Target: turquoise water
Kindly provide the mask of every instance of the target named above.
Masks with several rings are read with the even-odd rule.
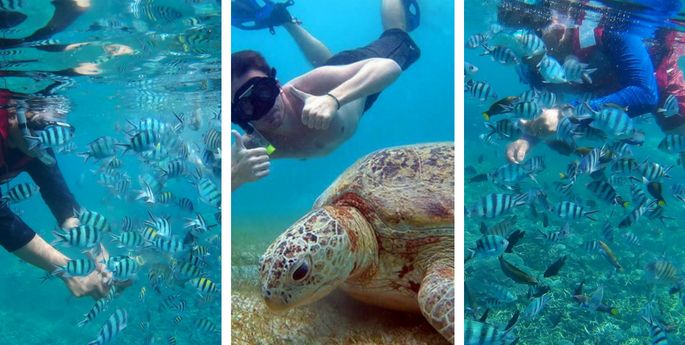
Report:
[[[630,191],[631,184],[642,188],[650,200],[654,199],[648,192],[639,172],[635,172],[636,181],[613,180],[612,184],[620,196],[630,202],[629,207],[612,206],[598,199],[585,186],[593,180],[587,174],[580,176],[570,190],[577,196],[572,199],[555,190],[554,183],[561,182],[559,173],[567,171],[567,165],[574,160],[582,159],[578,155],[564,156],[542,144],[537,145],[529,156],[542,156],[547,168],[536,175],[537,184],[526,176],[520,184],[522,193],[534,188],[546,191],[550,205],[563,201],[575,201],[587,211],[598,210],[593,221],[585,217],[570,223],[570,236],[554,244],[538,239],[539,231],[548,232],[559,231],[565,221],[549,212],[549,226],[544,226],[541,215],[537,218],[532,215],[530,206],[517,207],[509,214],[490,219],[467,216],[464,229],[465,249],[476,248],[476,242],[482,235],[479,230],[483,221],[488,228],[513,214],[518,217],[513,229],[525,230],[525,235],[510,253],[503,254],[505,259],[552,289],[547,294],[551,299],[535,317],[527,318],[522,315],[532,301],[528,296],[528,286],[516,283],[503,274],[496,257],[474,259],[466,263],[466,283],[472,298],[466,300],[465,319],[479,318],[488,307],[487,299],[495,294],[492,285],[499,285],[516,296],[510,303],[491,305],[488,323],[502,329],[517,309],[523,313],[509,339],[520,338],[518,344],[638,344],[653,343],[648,324],[641,316],[651,314],[644,310],[650,309],[656,324],[666,331],[669,345],[682,343],[682,316],[684,305],[679,293],[670,294],[669,290],[682,278],[683,260],[682,203],[671,190],[672,186],[682,182],[685,174],[676,154],[669,154],[656,148],[665,135],[648,115],[634,119],[636,127],[646,133],[644,145],[631,147],[633,157],[638,164],[646,160],[672,168],[669,172],[670,177],[661,180],[665,202],[663,221],[643,215],[634,225],[623,227],[617,226],[636,206]],[[466,167],[465,202],[467,208],[476,205],[487,193],[516,193],[496,186],[491,182],[468,182],[476,174],[491,173],[505,164],[505,146],[512,140],[497,140],[492,144],[486,144],[478,136],[488,132],[481,114],[497,99],[491,98],[482,102],[465,92],[465,146],[479,148],[465,152]],[[506,66],[493,61],[489,56],[480,56],[481,47],[474,49],[465,48],[465,60],[479,68],[473,79],[488,82],[499,99],[520,94],[529,88],[520,82],[513,66]],[[467,1],[465,7],[465,41],[474,34],[486,32],[496,20],[496,1],[485,2]],[[602,303],[617,309],[617,316],[580,306],[571,296],[581,282],[585,282],[582,293],[588,296],[603,289]],[[604,240],[624,269],[617,272],[602,251],[583,249],[584,242]],[[568,259],[558,275],[544,279],[543,273],[551,264],[565,255]],[[677,271],[671,276],[656,274],[650,267],[656,262],[669,262]],[[578,146],[601,147],[602,141],[579,140]],[[568,102],[577,96],[558,94],[557,105]],[[606,237],[602,230],[607,223],[613,228],[613,240]],[[626,233],[635,234],[641,245],[632,244],[624,237]],[[513,116],[497,114],[490,122]],[[538,205],[537,211],[544,212],[544,208]],[[608,168],[606,177],[613,176]]]
[[[282,229],[309,209],[317,196],[347,167],[363,155],[384,147],[424,142],[449,141],[453,139],[453,22],[451,4],[441,3],[422,4],[422,25],[411,35],[422,51],[421,59],[403,73],[398,80],[382,93],[377,103],[365,114],[355,135],[331,154],[325,157],[302,160],[277,160],[272,162],[271,175],[256,183],[245,185],[233,193],[232,223],[235,227],[234,234],[254,233],[252,222],[267,226],[271,235],[278,235]],[[334,52],[364,46],[379,36],[382,31],[379,3],[359,0],[332,4],[315,1],[298,1],[291,12],[303,22],[304,27],[322,41]],[[233,29],[231,52],[247,49],[259,50],[277,71],[280,81],[287,81],[310,70],[308,63],[284,30],[279,30],[272,36],[266,31],[240,31]],[[259,220],[269,218],[268,225]]]
[[[65,86],[54,90],[52,98],[60,97],[54,107],[69,108],[66,120],[76,128],[73,152],[57,153],[57,159],[67,184],[81,206],[100,213],[111,223],[113,235],[121,235],[124,216],[135,221],[134,231],[141,231],[149,211],[157,217],[169,216],[172,236],[185,237],[187,219],[201,214],[209,225],[220,223],[215,218],[216,208],[200,201],[197,188],[191,183],[196,167],[219,188],[221,181],[212,171],[212,166],[199,161],[205,146],[203,136],[218,123],[210,119],[220,111],[220,5],[215,1],[139,1],[113,2],[96,0],[62,31],[45,38],[53,40],[3,48],[3,70],[17,72],[17,78],[3,77],[4,85],[11,89],[31,93],[56,80]],[[153,248],[131,250],[117,247],[104,232],[102,243],[112,255],[137,256],[144,260],[129,287],[119,292],[91,322],[80,328],[76,325],[96,302],[89,297],[74,298],[58,278],[41,284],[43,272],[6,253],[0,255],[3,311],[0,344],[84,344],[96,338],[101,328],[117,308],[128,312],[128,326],[110,343],[165,344],[174,336],[177,344],[219,344],[219,333],[200,331],[195,322],[206,319],[220,329],[220,295],[218,291],[209,299],[201,298],[194,287],[172,277],[162,282],[157,293],[148,277],[152,267],[160,268],[168,275],[173,262],[182,263],[188,260],[189,253],[165,254]],[[173,113],[185,115],[186,127],[176,132],[180,145],[169,148],[169,155],[144,163],[137,154],[118,149],[116,156],[122,162],[120,170],[131,182],[126,190],[116,191],[98,182],[106,172],[100,169],[101,163],[92,159],[85,163],[75,153],[87,151],[87,144],[100,136],[110,136],[122,143],[127,142],[128,119],[134,122],[148,117],[172,124],[177,123]],[[174,203],[148,205],[134,198],[141,187],[138,177],[146,173],[162,183],[158,169],[180,154],[181,144],[188,144],[187,175],[171,179],[155,192],[158,201],[162,191],[170,191],[176,198],[187,197],[195,206],[194,213],[183,211]],[[31,199],[10,206],[24,221],[49,243],[54,239],[55,220],[39,196],[35,195]],[[220,283],[220,224],[197,236],[195,244],[207,248],[209,255],[203,258],[202,276]],[[14,11],[27,14],[26,25],[44,23],[43,18],[50,18],[53,7],[50,1],[31,1],[31,4],[15,5]],[[9,28],[3,31],[4,38],[21,38],[36,30],[18,26],[22,30]],[[127,45],[134,53],[112,56],[103,49],[113,44]],[[161,301],[175,295],[174,306],[184,300],[185,308],[161,309]],[[73,259],[85,257],[78,249],[58,246],[59,250]],[[90,44],[69,50],[45,48],[82,42]],[[31,182],[27,174],[22,174],[10,183]],[[194,119],[202,120],[195,129],[192,123]],[[73,2],[55,1],[61,6]],[[94,75],[74,75],[74,71]],[[31,99],[41,99],[41,95],[32,95]],[[145,298],[139,298],[144,287]]]
[[[239,288],[258,295],[256,268],[258,258],[272,240],[310,209],[316,198],[344,170],[359,158],[378,149],[399,145],[453,140],[454,124],[454,64],[453,3],[432,1],[421,3],[421,26],[410,34],[421,49],[421,58],[399,77],[391,86],[384,90],[375,104],[362,118],[356,133],[347,141],[327,156],[304,160],[286,159],[271,161],[271,175],[254,183],[244,185],[232,194],[232,255],[234,294],[238,291],[235,283],[243,282]],[[380,1],[353,1],[329,2],[300,0],[288,10],[302,22],[305,28],[331,49],[333,53],[366,45],[380,36],[382,29],[380,18]],[[278,72],[279,81],[284,82],[309,71],[311,67],[285,30],[277,27],[275,36],[265,31],[241,31],[233,28],[231,52],[247,49],[258,50]]]

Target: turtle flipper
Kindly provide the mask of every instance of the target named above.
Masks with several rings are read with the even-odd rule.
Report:
[[[422,282],[418,295],[418,302],[422,313],[429,323],[444,337],[454,345],[454,269],[453,264],[446,260],[440,262],[436,262],[432,264]]]

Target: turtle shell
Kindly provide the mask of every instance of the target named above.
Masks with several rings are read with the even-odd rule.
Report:
[[[430,234],[450,236],[453,232],[454,220],[454,145],[450,143],[429,143],[395,147],[380,150],[367,155],[343,172],[335,181],[315,202],[314,208],[328,205],[341,206],[352,206],[359,210],[369,222],[378,236],[411,239],[420,238]]]

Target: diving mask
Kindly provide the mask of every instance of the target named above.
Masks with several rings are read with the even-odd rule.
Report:
[[[275,77],[276,71],[273,67],[268,77],[255,77],[250,79],[242,86],[237,91],[232,102],[232,122],[237,124],[248,132],[247,124],[251,121],[256,121],[260,119],[272,109],[280,92],[280,87]]]

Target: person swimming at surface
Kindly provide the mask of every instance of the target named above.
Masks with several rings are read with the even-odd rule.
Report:
[[[364,112],[370,109],[380,93],[397,79],[402,71],[410,67],[420,57],[420,49],[407,33],[418,23],[408,8],[416,5],[415,1],[382,0],[382,19],[384,31],[380,38],[364,47],[332,54],[330,50],[295,21],[283,6],[275,12],[279,19],[276,23],[283,26],[294,39],[309,61],[315,69],[288,82],[282,87],[276,79],[276,72],[257,51],[242,51],[233,53],[231,58],[232,68],[231,75],[232,121],[248,133],[242,137],[237,131],[232,131],[235,141],[232,147],[232,191],[243,184],[260,179],[269,174],[270,158],[305,158],[325,155],[334,150],[353,135]],[[264,137],[276,150],[270,155],[267,149],[256,143]]]
[[[16,96],[7,90],[0,88],[0,157],[1,181],[9,181],[22,172],[28,173],[39,188],[42,197],[60,226],[65,230],[80,226],[79,219],[73,215],[73,211],[81,209],[67,185],[57,164],[52,150],[38,151],[29,147],[22,132],[24,127],[33,128],[53,122],[53,116],[59,118],[58,114],[44,114],[32,112],[15,103]],[[25,261],[50,273],[67,264],[69,258],[47,242],[18,217],[10,208],[7,198],[0,205],[0,245],[8,251]],[[96,264],[96,268],[90,274],[80,277],[69,277],[57,273],[74,296],[79,297],[88,295],[96,299],[106,296],[112,285],[106,282],[111,280],[112,273],[108,271],[102,262],[110,256],[101,244],[99,255],[89,254]],[[117,282],[117,286],[124,287],[130,285],[131,281]]]
[[[681,115],[667,118],[661,114],[656,114],[657,122],[664,131],[685,131],[685,90],[685,82],[674,58],[679,52],[683,53],[683,45],[670,44],[665,50],[648,49],[645,40],[652,38],[659,28],[645,24],[635,25],[611,22],[603,18],[588,20],[589,15],[572,15],[578,8],[567,4],[559,9],[549,1],[542,1],[534,6],[514,0],[504,0],[498,8],[498,20],[506,26],[527,28],[539,33],[547,48],[547,54],[561,60],[572,54],[599,69],[593,73],[593,83],[562,85],[544,83],[536,68],[528,67],[528,81],[534,88],[566,92],[576,92],[591,91],[602,96],[588,100],[587,104],[596,112],[605,105],[614,104],[627,108],[628,115],[635,116],[656,111],[658,104],[672,94],[679,99]],[[533,120],[520,120],[525,136],[507,145],[506,159],[517,164],[524,160],[528,152],[540,139],[555,133],[557,125],[563,116],[559,108],[545,109],[539,117]],[[665,18],[679,10],[681,6],[680,0],[659,2],[647,0],[641,2]],[[597,15],[604,7],[601,3],[594,1],[588,4]],[[666,70],[676,70],[668,78],[659,75]],[[523,59],[524,65],[533,63],[534,59]],[[582,102],[578,99],[571,102],[572,107]],[[672,32],[665,37],[673,43]]]

